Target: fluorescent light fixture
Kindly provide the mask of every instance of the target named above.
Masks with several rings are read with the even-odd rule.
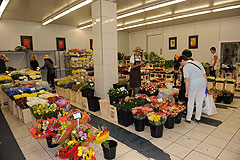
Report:
[[[170,21],[174,19],[172,18],[165,18],[167,19],[163,19],[150,22],[147,22],[146,25],[158,23],[163,22]]]
[[[178,13],[190,11],[204,8],[211,6],[208,4],[206,5],[204,5],[196,7],[186,9],[182,10],[174,11],[174,13]]]
[[[215,2],[213,4],[214,6],[228,3],[233,2],[239,1],[237,0],[225,0],[227,1],[223,1]]]
[[[212,12],[216,12],[228,10],[239,8],[240,8],[240,5],[236,5],[232,6],[226,7],[215,9],[213,9]]]
[[[133,23],[139,22],[144,20],[144,18],[140,19],[138,19],[133,21],[127,22],[124,23],[124,25],[132,24]]]
[[[178,19],[187,17],[199,15],[206,14],[211,12],[211,10],[207,10],[207,11],[198,12],[190,14],[183,15],[179,16],[173,17],[174,19]]]
[[[84,25],[84,24],[92,22],[92,20],[88,20],[88,21],[83,22],[79,24],[79,26]]]
[[[168,2],[153,6],[145,8],[146,9],[142,9],[131,12],[118,16],[117,15],[117,19],[119,19],[130,16],[141,13],[147,11],[148,11],[159,8],[167,6],[178,3],[185,1],[186,0],[176,0]]]
[[[122,23],[118,24],[117,23],[117,27],[122,26],[124,24]]]
[[[55,16],[49,20],[47,20],[47,21],[42,24],[45,25],[46,25],[57,19],[59,19],[61,17],[65,16],[65,15],[70,13],[71,12],[84,6],[92,2],[92,0],[87,0],[85,1],[84,1],[72,7],[67,10],[66,10],[63,12]]]
[[[45,22],[41,24],[43,25],[46,25],[52,22],[53,20],[54,19],[50,19]]]
[[[144,9],[139,10],[135,11],[125,14],[121,15],[122,16],[117,16],[117,19],[119,19],[133,15],[138,14],[144,12]]]
[[[117,11],[117,13],[124,12],[124,11],[132,9],[138,7],[142,5],[142,3],[138,3],[138,4],[131,6],[127,8],[122,9]]]
[[[0,6],[0,17],[1,17],[5,9],[9,2],[9,0],[3,0]]]
[[[88,28],[93,26],[93,24],[88,25],[77,28],[79,29],[83,29]]]
[[[172,12],[168,12],[170,13],[160,14],[155,16],[147,17],[146,20],[157,18],[168,15],[172,14]]]
[[[143,9],[146,11],[148,11],[159,8],[171,5],[185,1],[186,0],[173,0],[175,1],[171,1],[157,5]]]

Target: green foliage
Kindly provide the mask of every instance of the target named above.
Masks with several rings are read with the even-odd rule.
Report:
[[[125,97],[129,94],[128,93],[127,89],[126,89],[122,91],[118,88],[117,89],[111,88],[110,88],[108,92],[108,94],[109,96],[118,98],[121,97]]]
[[[165,69],[167,69],[172,68],[174,64],[174,60],[165,60],[165,64],[164,65]]]
[[[105,148],[109,148],[109,141],[104,141],[103,144]]]
[[[83,85],[80,90],[82,91],[84,89],[93,89],[93,86],[92,86],[88,84],[84,85]]]
[[[123,60],[125,54],[122,52],[118,52],[118,60]]]

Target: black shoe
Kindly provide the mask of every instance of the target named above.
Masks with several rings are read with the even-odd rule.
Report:
[[[186,120],[184,121],[190,124],[191,121]]]
[[[196,122],[199,123],[200,123],[200,120],[195,119]]]

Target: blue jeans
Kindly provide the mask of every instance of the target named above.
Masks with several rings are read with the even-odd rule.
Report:
[[[138,87],[134,88],[133,89],[133,96],[134,98],[136,94],[139,94],[140,88]]]

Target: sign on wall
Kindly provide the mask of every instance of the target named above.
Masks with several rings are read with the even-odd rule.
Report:
[[[66,45],[65,38],[63,38],[57,37],[56,39],[57,51],[66,51]]]
[[[33,50],[32,36],[20,36],[21,42],[21,46],[24,46],[28,49]]]

